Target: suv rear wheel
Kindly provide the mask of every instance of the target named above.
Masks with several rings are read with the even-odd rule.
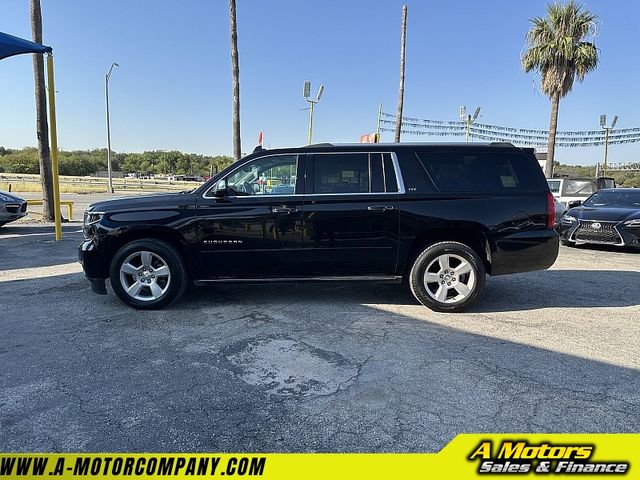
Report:
[[[188,275],[182,258],[175,248],[164,242],[154,239],[142,239],[130,243],[122,247],[116,254],[112,262],[110,272],[110,280],[113,290],[123,302],[137,309],[158,309],[167,305],[181,296],[185,291],[188,281]]]
[[[439,242],[428,247],[418,256],[414,263],[409,276],[409,282],[412,293],[420,303],[435,311],[446,312],[454,312],[463,311],[478,299],[485,285],[485,270],[483,262],[474,250],[459,242]]]

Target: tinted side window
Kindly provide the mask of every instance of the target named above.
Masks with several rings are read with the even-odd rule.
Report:
[[[368,193],[370,188],[369,181],[369,156],[366,152],[362,154],[328,154],[314,155],[313,179],[313,190],[315,194],[332,193]]]
[[[400,165],[400,169],[406,192],[407,193],[427,193],[434,192],[434,187],[423,165],[413,153],[398,152],[398,161]]]
[[[391,154],[385,152],[384,156],[383,167],[385,182],[386,192],[398,192],[398,187],[395,169],[391,158]]]
[[[210,191],[210,196],[216,190],[227,190],[230,195],[237,196],[264,195],[287,195],[295,193],[297,170],[297,155],[275,155],[255,159],[232,172],[216,184]]]
[[[371,192],[378,193],[385,192],[385,181],[382,158],[382,154],[378,153],[370,153],[369,156],[370,166],[371,188]]]
[[[450,151],[417,152],[419,159],[429,173],[438,190],[449,192],[466,192],[497,193],[515,191],[537,191],[544,190],[547,185],[541,186],[540,182],[541,178],[540,172],[533,171],[531,162],[525,155],[518,152],[502,152],[494,150],[479,151],[463,150],[458,152]]]

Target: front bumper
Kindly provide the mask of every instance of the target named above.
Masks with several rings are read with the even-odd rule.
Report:
[[[91,283],[91,288],[94,293],[101,294],[107,294],[105,283],[105,279],[107,276],[102,263],[98,255],[96,244],[93,239],[86,239],[78,246],[78,258],[83,268],[86,277]]]
[[[8,223],[19,219],[27,215],[27,202],[21,201],[17,201],[15,202],[0,204],[0,224]]]
[[[578,219],[576,222],[569,223],[561,222],[558,228],[558,232],[563,240],[569,242],[577,244],[590,244],[640,248],[640,226],[629,227],[624,225],[624,222],[618,222],[587,220]],[[595,223],[601,223],[601,228],[597,230],[590,227]]]

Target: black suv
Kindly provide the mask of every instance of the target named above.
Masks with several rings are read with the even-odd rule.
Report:
[[[161,308],[179,297],[192,282],[346,280],[407,281],[418,301],[436,311],[461,311],[478,299],[485,284],[485,276],[545,269],[553,264],[558,254],[558,237],[554,229],[554,200],[532,150],[507,144],[405,144],[321,144],[298,148],[271,150],[257,149],[192,192],[143,196],[95,203],[84,214],[85,241],[79,246],[79,257],[94,292],[104,294],[106,277],[121,300],[138,309]]]

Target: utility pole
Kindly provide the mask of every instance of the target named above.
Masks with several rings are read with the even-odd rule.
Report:
[[[310,111],[309,119],[308,136],[308,144],[312,143],[313,116],[314,110],[314,106],[319,102],[324,91],[324,87],[321,83],[317,95],[315,99],[310,98],[311,85],[311,81],[305,81],[304,84],[303,94],[305,99],[310,105],[309,109]]]
[[[232,133],[233,153],[234,160],[238,160],[242,157],[241,147],[240,124],[240,90],[239,69],[238,46],[238,40],[236,14],[236,0],[229,0],[230,22],[230,37],[231,53],[232,75],[233,103]]]
[[[600,125],[605,131],[605,137],[604,162],[602,172],[603,176],[606,176],[606,172],[608,159],[608,149],[609,135],[610,131],[614,129],[617,123],[618,118],[617,114],[613,119],[610,127],[606,127],[606,115],[604,114],[600,116]]]
[[[49,130],[47,114],[47,105],[45,85],[44,58],[42,54],[33,54],[33,63],[35,94],[36,116],[36,130],[39,155],[39,170],[41,179],[43,206],[43,219],[49,221],[55,220],[55,203],[52,167],[49,139]],[[43,44],[42,19],[40,0],[30,0],[30,14],[33,42]]]
[[[469,141],[471,137],[470,130],[473,124],[479,116],[481,107],[476,107],[473,115],[467,115],[466,110],[466,106],[461,106],[459,114],[461,119],[465,124],[465,132],[466,142],[470,142]]]
[[[107,155],[108,185],[108,193],[114,193],[112,174],[111,149],[111,135],[110,124],[109,101],[109,80],[112,73],[114,67],[119,67],[119,64],[114,62],[110,66],[109,70],[105,76],[105,87],[106,109],[107,140],[108,144]]]
[[[382,113],[382,109],[383,107],[381,102],[379,105],[377,121],[376,138],[376,143],[380,143],[381,139],[381,127]]]
[[[399,144],[400,141],[402,125],[403,108],[404,92],[405,70],[406,33],[407,6],[403,4],[402,11],[401,36],[400,69],[400,80],[398,98],[398,103],[395,134],[394,141]]]

